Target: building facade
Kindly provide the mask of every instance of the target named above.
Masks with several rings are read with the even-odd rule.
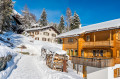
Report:
[[[50,26],[46,26],[39,28],[35,28],[27,29],[26,31],[29,35],[30,36],[32,37],[36,40],[45,41],[53,43],[56,43],[57,42],[56,37],[59,33],[54,27]]]
[[[96,24],[91,25],[83,27],[80,29],[76,29],[66,33],[60,35],[56,38],[62,38],[63,42],[63,50],[67,51],[69,56],[70,56],[71,61],[73,64],[73,69],[75,69],[78,74],[83,77],[89,79],[115,79],[120,78],[120,19],[115,19],[117,20],[113,20]]]

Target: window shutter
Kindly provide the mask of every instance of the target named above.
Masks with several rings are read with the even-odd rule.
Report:
[[[114,69],[114,78],[118,77],[117,76],[117,69]]]

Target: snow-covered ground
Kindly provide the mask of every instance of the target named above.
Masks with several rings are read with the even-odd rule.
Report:
[[[11,52],[14,56],[15,55],[11,61],[9,63],[8,61],[8,66],[5,71],[0,72],[0,79],[82,79],[79,75],[70,68],[68,68],[68,73],[55,71],[56,70],[52,70],[46,66],[46,62],[45,61],[41,56],[41,47],[45,46],[49,46],[54,48],[55,47],[60,49],[58,50],[62,49],[62,45],[49,43],[47,42],[38,41],[34,40],[31,38],[21,35],[12,33],[13,32],[8,32],[2,35],[0,35],[0,37],[6,41],[7,41],[9,42],[5,43],[4,42],[0,40],[0,45],[4,47],[4,46],[8,49],[3,49],[2,48],[4,54],[4,51],[4,50],[8,52],[10,52],[2,55],[5,56],[10,53],[11,54]],[[23,55],[17,53],[21,52],[26,51],[30,53],[30,55]],[[27,49],[22,50],[19,48],[17,47],[21,47],[19,46],[23,45],[27,47]],[[9,38],[10,38],[10,40],[6,40]],[[13,44],[13,46],[9,45],[12,44]]]

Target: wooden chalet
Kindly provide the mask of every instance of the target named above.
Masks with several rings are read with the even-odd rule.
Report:
[[[86,72],[90,72],[89,71],[88,67],[95,68],[102,68],[113,67],[117,64],[120,64],[120,19],[117,19],[113,20],[96,24],[85,26],[78,29],[73,30],[66,33],[60,34],[62,35],[57,36],[57,38],[62,38],[63,42],[63,50],[67,51],[68,55],[71,57],[71,61],[73,64],[73,66],[74,70],[76,66],[75,66],[77,63],[77,71],[79,71],[78,65],[82,65],[83,67],[83,77],[90,79],[90,77],[93,79],[95,79],[89,75],[91,74]],[[113,79],[120,76],[120,65],[119,67],[113,70],[114,76],[115,77],[110,79]],[[87,76],[88,74],[88,78]],[[96,73],[97,75],[97,72]]]

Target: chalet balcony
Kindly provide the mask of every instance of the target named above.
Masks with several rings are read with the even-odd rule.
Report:
[[[72,61],[71,59],[72,63],[77,64],[88,66],[95,67],[99,68],[110,67],[115,65],[114,60],[113,58],[95,58],[97,57],[93,58],[89,58],[77,57],[72,57]]]
[[[94,47],[113,47],[113,41],[97,41],[95,42],[87,42],[83,43],[83,48]]]

